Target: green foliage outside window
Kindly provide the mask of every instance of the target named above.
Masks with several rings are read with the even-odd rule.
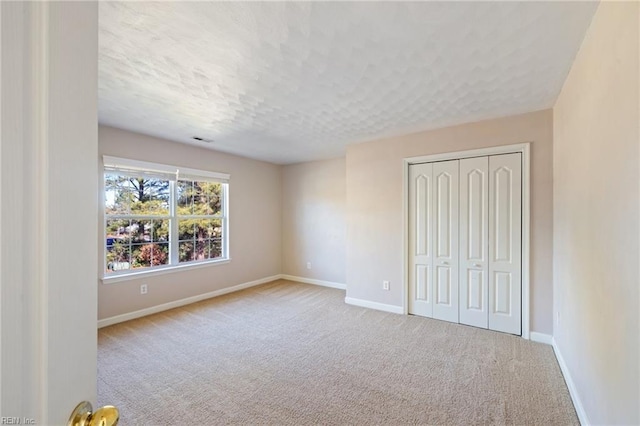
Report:
[[[179,261],[183,262],[195,260],[201,260],[222,257],[222,220],[210,216],[222,216],[222,187],[221,183],[189,181],[179,180],[177,184],[178,197],[177,206],[179,245]]]
[[[170,228],[172,218],[170,214],[172,198],[170,181],[166,180],[115,175],[105,175],[106,252],[107,273],[124,270],[166,265],[170,263]],[[178,180],[175,185],[176,191],[176,212],[173,220],[177,220],[178,233],[177,238],[178,262],[184,262],[219,258],[223,256],[223,183]]]

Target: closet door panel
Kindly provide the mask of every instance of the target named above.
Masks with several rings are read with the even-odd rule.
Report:
[[[488,299],[489,295],[488,284],[488,206],[489,201],[488,192],[489,188],[488,177],[488,157],[479,157],[460,160],[460,308],[460,323],[488,329]]]
[[[498,155],[489,157],[489,297],[489,329],[521,335],[521,262],[522,198],[521,153]]]
[[[433,317],[433,304],[432,300],[433,288],[433,198],[432,194],[433,188],[433,164],[423,164],[411,165],[409,169],[409,248],[410,254],[409,281],[409,313],[429,317]]]
[[[433,163],[433,195],[434,269],[433,279],[434,283],[433,306],[433,317],[439,319],[458,323],[458,290],[458,249],[459,243],[458,239],[459,195],[459,160]]]

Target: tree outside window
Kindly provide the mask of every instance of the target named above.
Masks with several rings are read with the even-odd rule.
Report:
[[[225,197],[228,183],[194,179],[173,179],[149,177],[142,173],[137,176],[130,173],[125,174],[110,170],[105,175],[105,274],[121,274],[127,271],[164,267],[181,263],[206,261],[226,258],[225,240],[226,234]]]

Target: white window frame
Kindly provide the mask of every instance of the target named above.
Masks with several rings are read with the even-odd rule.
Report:
[[[120,171],[124,174],[153,174],[165,177],[169,182],[169,190],[171,195],[168,215],[131,215],[127,217],[148,220],[169,220],[170,225],[169,238],[169,264],[160,266],[111,272],[107,274],[106,246],[107,232],[107,221],[111,218],[107,215],[103,196],[101,206],[101,212],[103,220],[102,239],[102,274],[101,279],[103,283],[110,283],[210,266],[225,264],[231,261],[229,246],[229,190],[230,174],[214,172],[182,167],[109,156],[103,156],[103,175],[102,185],[104,185],[104,177],[108,173],[116,174]],[[179,227],[177,222],[181,219],[202,217],[210,219],[214,216],[222,221],[222,258],[195,260],[179,263]],[[206,181],[222,183],[222,210],[221,215],[200,216],[178,216],[176,209],[178,180]],[[103,194],[106,189],[102,186]]]

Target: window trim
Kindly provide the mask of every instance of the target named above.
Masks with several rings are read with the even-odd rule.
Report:
[[[166,175],[171,175],[171,178],[175,180],[182,178],[186,180],[190,179],[195,180],[199,179],[204,180],[215,181],[223,183],[228,183],[231,174],[207,171],[178,166],[169,165],[136,160],[105,155],[103,158],[103,171],[115,171],[119,170],[133,172],[148,172]]]
[[[103,155],[102,192],[105,193],[104,178],[107,174],[139,174],[155,175],[159,178],[169,180],[172,200],[168,215],[148,215],[150,220],[157,219],[170,220],[170,244],[178,246],[178,223],[181,217],[176,213],[177,188],[176,181],[181,180],[187,180],[223,183],[222,209],[221,216],[214,215],[223,222],[223,233],[222,246],[224,257],[210,259],[196,260],[180,263],[177,257],[177,249],[171,250],[176,255],[169,258],[170,264],[144,268],[118,271],[107,274],[107,258],[106,254],[107,222],[108,218],[104,201],[101,202],[101,212],[103,221],[102,238],[102,270],[100,278],[103,283],[113,283],[193,269],[230,263],[231,259],[229,247],[229,188],[230,174],[195,169],[110,156]],[[148,217],[146,215],[131,215],[131,217],[138,216]]]
[[[133,270],[136,272],[118,273],[107,275],[103,275],[100,279],[104,284],[108,284],[144,278],[152,276],[169,274],[176,272],[182,272],[188,270],[201,268],[211,266],[217,266],[227,264],[231,262],[231,257],[226,258],[212,259],[193,261],[176,265],[167,265],[139,270]]]

